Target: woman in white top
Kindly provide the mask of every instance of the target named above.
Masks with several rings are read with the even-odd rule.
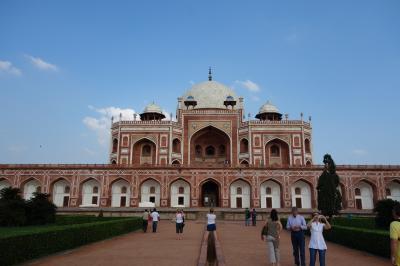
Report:
[[[183,210],[178,209],[176,213],[176,226],[177,240],[181,240],[182,238],[184,223],[184,215]]]
[[[314,213],[311,221],[306,225],[310,229],[311,235],[309,244],[310,258],[310,266],[315,266],[316,260],[317,251],[319,255],[320,266],[325,266],[325,258],[327,247],[323,235],[323,230],[328,230],[332,228],[326,217],[318,213]]]
[[[207,215],[207,231],[215,231],[216,229],[216,225],[215,223],[216,219],[216,215],[214,214],[214,210],[215,209],[211,208],[209,213]]]

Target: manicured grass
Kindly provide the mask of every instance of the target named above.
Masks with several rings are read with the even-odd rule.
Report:
[[[0,249],[1,253],[0,260],[0,265],[11,265],[57,252],[73,248],[90,243],[137,230],[141,227],[141,219],[136,217],[128,218],[111,217],[97,218],[98,217],[88,218],[62,217],[59,221],[52,225],[37,226],[0,228]]]

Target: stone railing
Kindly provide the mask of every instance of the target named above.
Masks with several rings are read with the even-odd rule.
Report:
[[[282,120],[278,121],[262,120],[251,120],[243,122],[241,126],[258,125],[302,125],[311,126],[311,123],[303,120]]]
[[[321,170],[325,167],[323,165],[303,166],[287,166],[283,167],[279,166],[268,166],[270,167],[250,165],[246,166],[241,165],[217,164],[209,164],[203,165],[199,164],[191,165],[140,165],[94,164],[0,164],[0,170],[9,169],[80,169],[224,169],[241,169],[258,170],[262,169],[269,170]],[[400,170],[400,165],[337,165],[337,171],[344,170]]]

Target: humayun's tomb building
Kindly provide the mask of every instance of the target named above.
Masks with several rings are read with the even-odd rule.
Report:
[[[212,80],[211,72],[207,81],[195,85],[177,100],[176,121],[166,120],[161,108],[153,103],[148,105],[140,115],[126,122],[118,118],[112,121],[111,130],[109,164],[97,165],[70,165],[52,164],[16,165],[6,164],[0,165],[0,188],[10,186],[20,188],[25,199],[29,199],[35,191],[49,193],[57,206],[65,210],[87,207],[109,209],[124,207],[138,207],[142,204],[151,202],[160,207],[207,207],[212,206],[226,208],[287,208],[294,206],[305,209],[316,208],[316,182],[324,167],[313,163],[318,162],[323,158],[313,158],[312,131],[311,118],[294,120],[283,114],[270,101],[261,106],[255,119],[245,119],[244,102],[231,88]],[[400,166],[339,165],[337,170],[341,180],[340,188],[343,196],[343,206],[346,211],[371,210],[377,200],[387,198],[400,200]]]

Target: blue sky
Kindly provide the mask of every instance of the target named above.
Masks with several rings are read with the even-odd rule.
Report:
[[[14,1],[2,0],[0,4],[0,109],[2,116],[0,130],[0,163],[106,163],[108,156],[108,125],[110,116],[121,112],[129,118],[134,112],[141,112],[145,105],[153,100],[169,113],[175,113],[176,99],[194,83],[206,80],[208,67],[213,66],[214,79],[234,88],[237,93],[245,98],[246,112],[255,115],[258,108],[269,99],[291,118],[300,118],[300,112],[312,116],[314,161],[320,164],[323,154],[331,153],[338,164],[400,164],[400,158],[397,153],[400,149],[400,108],[398,103],[400,96],[400,1],[246,1]]]

